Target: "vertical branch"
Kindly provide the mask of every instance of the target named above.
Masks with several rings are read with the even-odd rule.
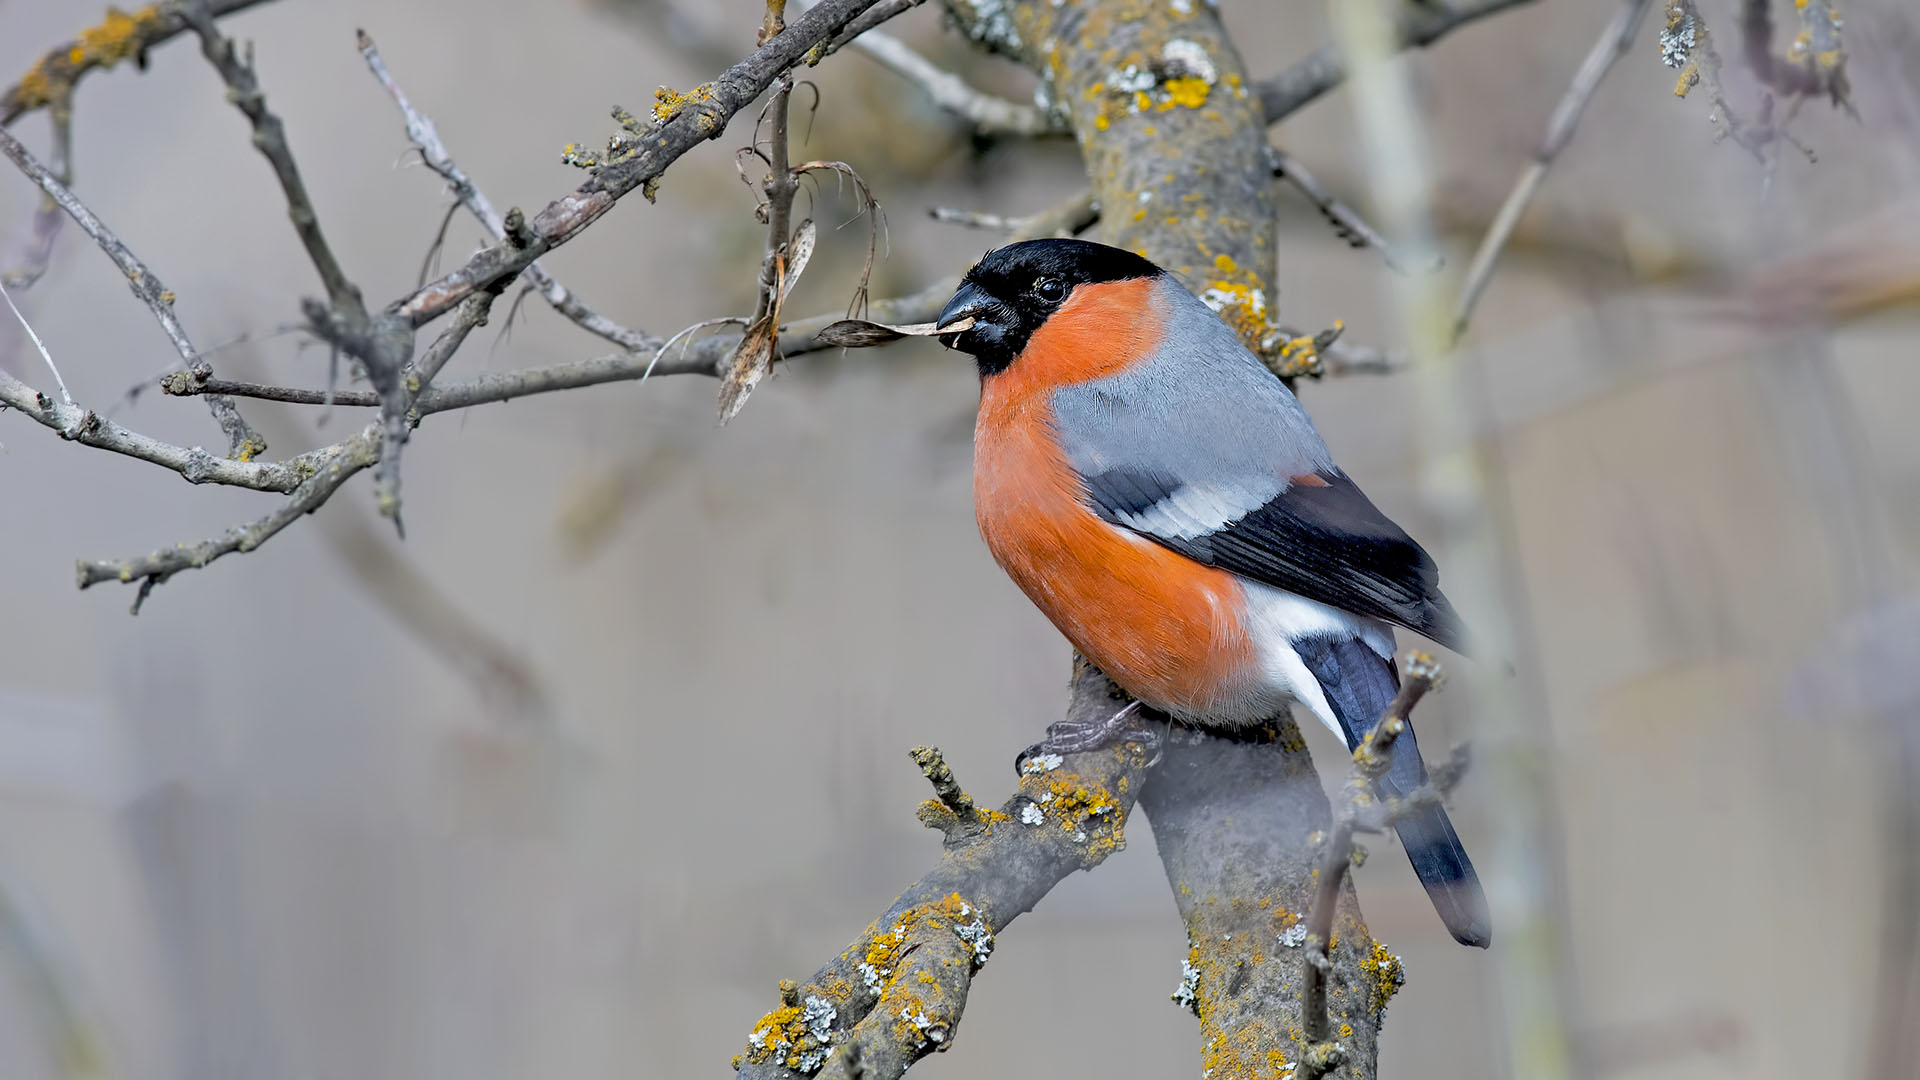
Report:
[[[203,54],[227,84],[229,100],[248,120],[253,132],[253,144],[269,162],[284,193],[290,219],[336,310],[365,312],[360,292],[348,279],[325,238],[309,194],[295,162],[280,118],[268,109],[250,56],[240,57],[232,39],[221,34],[204,0],[191,0],[180,7],[186,19],[201,40]]]
[[[1545,764],[1547,734],[1524,721],[1513,680],[1495,675],[1469,683],[1478,732],[1491,751],[1490,777],[1500,811],[1494,818],[1494,851],[1486,885],[1506,946],[1495,951],[1512,1075],[1548,1080],[1574,1076],[1563,898],[1560,892],[1559,811]],[[1491,496],[1497,478],[1473,443],[1474,420],[1486,410],[1473,373],[1452,346],[1445,284],[1439,275],[1396,276],[1390,283],[1413,363],[1414,386],[1420,397],[1412,410],[1423,499],[1436,522],[1435,560],[1447,569],[1450,593],[1474,621],[1482,655],[1502,660],[1514,654],[1513,609],[1502,568],[1513,565]],[[1431,169],[1422,120],[1403,66],[1392,63],[1395,38],[1389,0],[1328,0],[1332,22],[1351,59],[1356,114],[1369,177],[1385,228],[1415,260],[1438,250],[1431,215]]]
[[[1295,722],[1284,718],[1246,739],[1175,729],[1141,797],[1175,902],[1188,933],[1189,950],[1175,999],[1192,1010],[1200,1023],[1204,1074],[1217,1078],[1292,1077],[1317,1043],[1306,1039],[1304,922],[1315,905],[1316,837],[1331,826],[1328,802]],[[1318,906],[1328,920],[1325,983],[1338,989],[1340,1057],[1354,1078],[1374,1076],[1378,1029],[1386,1006],[1402,980],[1400,961],[1368,933],[1350,879],[1321,880],[1335,900]]]
[[[790,161],[789,118],[793,78],[790,72],[779,75],[765,114],[770,130],[766,159],[768,170],[761,188],[766,200],[760,208],[768,225],[768,240],[758,279],[756,310],[724,376],[719,397],[719,423],[724,424],[738,414],[757,385],[770,371],[776,349],[781,305],[811,248],[810,236],[794,236],[790,210],[799,184]],[[760,41],[762,46],[784,32],[785,0],[768,0]]]

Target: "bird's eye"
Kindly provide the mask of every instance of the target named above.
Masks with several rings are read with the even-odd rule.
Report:
[[[1046,303],[1058,303],[1066,297],[1068,290],[1065,283],[1056,278],[1042,277],[1035,281],[1032,287],[1033,294]]]

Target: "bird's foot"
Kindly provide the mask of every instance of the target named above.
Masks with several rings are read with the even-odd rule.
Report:
[[[1156,732],[1137,724],[1136,715],[1141,709],[1141,702],[1134,701],[1104,720],[1091,722],[1061,721],[1048,726],[1046,739],[1023,750],[1016,758],[1016,771],[1025,771],[1029,763],[1048,755],[1061,755],[1093,751],[1125,743],[1140,744],[1157,759],[1162,737]]]

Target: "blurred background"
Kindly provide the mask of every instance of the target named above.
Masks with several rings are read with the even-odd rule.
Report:
[[[969,442],[977,379],[966,359],[913,343],[784,365],[731,426],[713,427],[714,382],[681,378],[602,387],[430,418],[407,451],[407,542],[397,542],[360,481],[262,549],[174,579],[130,619],[130,589],[73,590],[73,562],[213,536],[272,504],[62,441],[18,416],[0,421],[0,1077],[472,1077],[721,1076],[782,978],[804,978],[938,857],[911,810],[928,793],[905,751],[936,742],[975,795],[997,804],[1012,787],[1011,760],[1064,706],[1067,646],[989,561],[971,522]],[[1543,814],[1561,987],[1586,1076],[1914,1076],[1918,1000],[1912,959],[1920,898],[1920,450],[1920,15],[1902,0],[1863,0],[1845,9],[1857,120],[1813,102],[1793,128],[1820,161],[1787,152],[1772,171],[1712,136],[1704,98],[1675,99],[1649,24],[1601,91],[1510,248],[1467,340],[1521,640],[1517,681],[1547,802],[1503,809],[1491,774],[1469,774],[1454,814],[1469,849],[1484,851],[1502,813]],[[237,17],[347,271],[381,302],[412,287],[447,201],[353,46],[362,26],[461,164],[499,205],[536,209],[579,182],[560,147],[605,139],[608,108],[697,83],[752,46],[758,3],[280,0]],[[76,99],[75,189],[173,288],[192,334],[224,376],[323,386],[327,355],[278,330],[316,290],[268,171],[192,42],[176,39],[135,70],[91,76]],[[1186,945],[1142,816],[1124,854],[1064,884],[1001,937],[953,1049],[915,1076],[1185,1076],[1198,1068],[1195,1023],[1171,1002]],[[822,93],[805,152],[854,164],[887,209],[875,296],[916,289],[967,265],[997,239],[927,219],[933,204],[1030,214],[1083,186],[1071,142],[977,141],[895,76],[851,49],[809,74]],[[1436,203],[1461,268],[1613,6],[1560,0],[1481,21],[1410,57],[1440,159]],[[597,309],[654,333],[749,308],[763,233],[731,161],[745,120],[545,263]],[[1504,1073],[1498,958],[1450,943],[1403,860],[1388,853],[1358,871],[1364,913],[1409,970],[1381,1037],[1382,1074],[1469,1079]],[[172,350],[102,254],[68,228],[45,278],[19,298],[79,400],[162,439],[219,445],[201,405],[126,391],[166,367]],[[1378,254],[1350,250],[1290,191],[1276,280],[1286,321],[1391,348],[1398,330]],[[1339,459],[1386,511],[1423,536],[1406,378],[1352,375],[1299,388]],[[536,299],[475,335],[450,375],[557,362],[607,351]],[[1340,91],[1275,128],[1274,139],[1365,212],[1350,96]],[[788,308],[806,315],[845,307],[868,237],[844,191],[815,194],[822,253]],[[1323,5],[1222,4],[1252,74],[1268,76],[1329,39]],[[14,77],[101,12],[53,0],[0,0],[0,71]],[[1032,80],[967,48],[930,5],[888,28],[986,88],[1022,100]],[[341,438],[357,417],[250,404],[277,457]],[[26,246],[37,192],[11,169],[0,175],[0,235],[10,265]],[[1474,733],[1465,694],[1440,693],[1420,713],[1430,748]],[[45,387],[38,361],[11,325],[0,331],[0,363]],[[483,240],[477,223],[453,217],[447,266]],[[1334,740],[1306,725],[1330,787],[1340,781]],[[14,125],[44,155],[44,115]],[[1723,43],[1735,93],[1751,85]]]

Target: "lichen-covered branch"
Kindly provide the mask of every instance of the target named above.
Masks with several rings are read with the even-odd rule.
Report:
[[[102,23],[81,31],[73,40],[51,49],[14,84],[0,94],[0,126],[8,126],[27,112],[70,103],[76,83],[91,71],[111,68],[127,58],[143,64],[147,51],[189,29],[185,14],[170,5],[150,4],[129,14],[110,7]],[[206,8],[213,17],[222,17],[264,3],[268,0],[211,0]]]
[[[1311,1046],[1303,1037],[1304,922],[1313,903],[1318,835],[1329,827],[1330,809],[1295,722],[1284,718],[1244,739],[1177,729],[1141,797],[1188,937],[1189,952],[1174,999],[1193,1011],[1201,1024],[1203,1072],[1214,1077],[1281,1078],[1293,1075]],[[1399,959],[1369,935],[1349,881],[1340,884],[1329,976],[1346,1066],[1354,1077],[1372,1077],[1380,1015],[1403,979]]]
[[[1141,745],[1130,743],[1084,754],[1039,756],[1025,762],[1018,792],[998,810],[972,809],[971,823],[961,818],[958,784],[923,751],[915,754],[935,780],[937,797],[921,807],[921,820],[943,831],[945,851],[939,864],[899,896],[856,940],[801,985],[783,984],[780,1004],[754,1025],[737,1065],[744,1080],[787,1080],[816,1074],[827,1080],[897,1080],[915,1060],[952,1046],[974,973],[988,960],[997,934],[1075,870],[1091,869],[1125,844],[1124,826],[1148,770],[1148,754]],[[1125,698],[1095,667],[1076,662],[1068,721],[1097,724],[1125,705]]]
[[[1840,35],[1841,20],[1832,0],[1795,0],[1802,26],[1784,58],[1773,53],[1772,19],[1766,0],[1742,0],[1738,23],[1742,51],[1762,90],[1753,120],[1744,119],[1731,101],[1722,77],[1723,64],[1707,21],[1695,0],[1666,0],[1665,23],[1659,39],[1661,61],[1680,72],[1674,87],[1674,96],[1684,98],[1696,86],[1702,86],[1714,108],[1709,117],[1715,129],[1715,141],[1730,139],[1770,169],[1779,143],[1788,143],[1813,162],[1817,156],[1786,129],[1802,104],[1812,96],[1826,96],[1834,106],[1853,112]],[[1775,94],[1786,95],[1786,109],[1777,110]]]
[[[655,112],[655,124],[616,160],[599,167],[589,180],[528,220],[523,243],[504,239],[475,254],[460,268],[392,303],[387,310],[418,326],[441,316],[472,292],[518,275],[545,253],[565,243],[612,208],[618,200],[657,179],[673,162],[697,145],[722,134],[731,118],[758,98],[774,81],[878,0],[824,0],[746,58],[728,68],[715,79],[688,92],[663,97]]]

